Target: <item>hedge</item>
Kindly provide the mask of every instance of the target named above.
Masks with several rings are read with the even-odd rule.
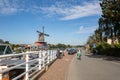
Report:
[[[95,49],[99,52],[96,54],[104,55],[113,56],[120,57],[120,44],[112,45],[106,43],[103,43],[99,44]]]

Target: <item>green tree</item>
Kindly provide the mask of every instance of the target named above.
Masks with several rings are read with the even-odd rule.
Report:
[[[4,43],[6,44],[10,44],[9,41],[5,41]]]
[[[111,38],[113,43],[114,38],[120,38],[120,0],[99,0],[101,1],[100,4],[102,11],[102,16],[99,20],[99,28],[103,27],[102,28],[102,34],[104,34],[104,37]]]

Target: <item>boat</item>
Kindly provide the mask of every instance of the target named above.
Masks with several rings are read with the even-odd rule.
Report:
[[[10,57],[8,58],[4,58],[0,59],[0,71],[4,70],[11,67],[12,66],[14,66],[24,62],[24,60],[17,59],[19,58],[17,57],[16,57],[12,58],[14,57]],[[24,72],[25,68],[21,66],[21,67],[16,68],[4,73],[1,73],[0,76],[0,80],[10,80],[14,78]],[[14,54],[12,49],[9,44],[0,44],[0,56],[3,55]],[[23,77],[22,77],[18,80],[23,80]]]

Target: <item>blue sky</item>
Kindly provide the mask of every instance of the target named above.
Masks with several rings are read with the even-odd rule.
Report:
[[[99,0],[0,0],[0,39],[11,42],[12,43],[19,44],[24,43],[28,44],[32,44],[36,41],[38,40],[38,35],[36,32],[36,30],[42,31],[42,26],[45,26],[45,33],[47,33],[51,36],[48,37],[45,37],[45,41],[49,42],[47,43],[56,44],[61,43],[65,44],[78,45],[85,44],[88,38],[88,36],[90,36],[98,26],[98,20],[101,15],[101,10],[99,4]]]

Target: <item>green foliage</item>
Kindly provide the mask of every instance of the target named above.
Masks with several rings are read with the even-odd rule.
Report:
[[[59,43],[60,44],[52,45],[54,44],[49,44],[49,47],[50,49],[53,48],[51,49],[56,48],[71,48],[72,46],[71,45],[67,45]]]
[[[120,0],[100,0],[100,4],[102,12],[102,16],[99,20],[99,30],[101,31],[100,34],[104,35],[100,37],[105,38],[103,37],[111,38],[113,41],[114,36],[115,37],[119,39],[120,35],[119,36],[120,32]]]
[[[120,44],[115,44],[114,47],[116,48],[120,48]]]
[[[4,43],[6,44],[10,44],[9,41],[5,41]]]
[[[116,44],[115,46],[114,44],[113,52],[114,50],[113,55],[117,57],[119,56],[120,58],[120,44]]]
[[[120,57],[120,44],[113,45],[113,46],[106,43],[103,43],[99,45],[96,47],[96,49],[98,52],[98,54],[103,55],[113,56]]]
[[[103,43],[99,45],[96,47],[96,49],[98,52],[98,54],[102,54],[103,55],[109,52],[109,49],[113,47],[112,46],[106,43]]]
[[[115,38],[118,39],[119,43],[120,41],[120,0],[100,0],[100,4],[102,12],[102,13],[101,17],[98,22],[99,24],[99,28],[95,30],[95,34],[94,32],[93,36],[90,36],[87,43],[90,45],[90,49],[93,50],[95,49],[99,52],[97,53],[103,55],[116,56],[120,56],[120,44],[114,44],[114,40]],[[110,38],[112,41],[112,45],[110,45],[106,43],[105,43],[108,38]],[[92,44],[95,43],[97,44],[97,47],[96,48],[92,48]]]

